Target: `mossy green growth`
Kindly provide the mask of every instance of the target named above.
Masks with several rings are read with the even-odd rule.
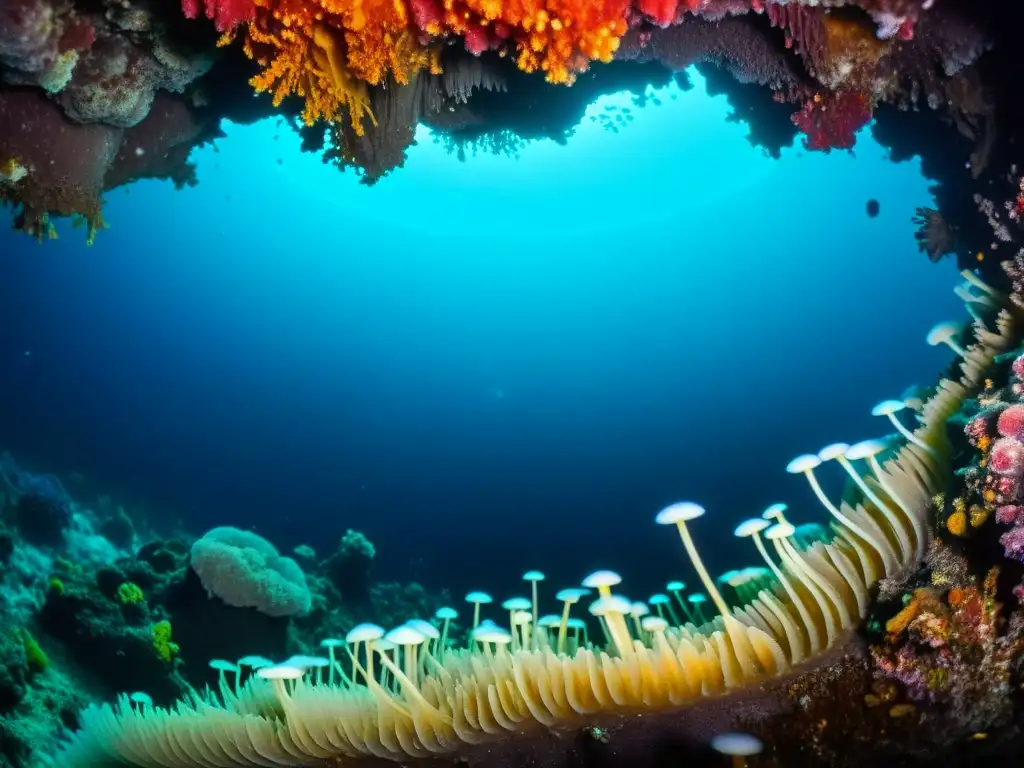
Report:
[[[21,631],[22,640],[27,664],[31,671],[36,673],[43,672],[48,666],[49,662],[48,658],[33,636],[26,628]]]
[[[49,580],[48,585],[49,591],[55,594],[59,595],[63,594],[65,590],[65,586],[62,580],[56,576],[52,576]]]
[[[154,651],[158,657],[169,664],[179,652],[179,646],[171,640],[171,623],[167,620],[163,620],[154,624],[151,631],[152,642]]]
[[[125,582],[120,585],[116,593],[116,598],[117,602],[123,605],[139,605],[145,602],[145,597],[141,588],[133,582]]]

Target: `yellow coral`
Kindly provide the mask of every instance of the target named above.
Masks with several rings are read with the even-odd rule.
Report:
[[[378,85],[390,74],[398,84],[405,84],[423,67],[440,74],[440,49],[423,47],[409,31],[410,20],[404,0],[254,0],[257,10],[255,20],[248,24],[243,47],[244,52],[264,70],[250,81],[256,91],[271,93],[275,107],[287,96],[294,95],[304,99],[303,120],[309,126],[320,120],[336,123],[347,112],[355,133],[362,135],[366,116],[374,126],[377,122],[370,108],[367,84]],[[219,42],[223,45],[232,41],[230,33]]]
[[[179,652],[179,646],[171,640],[171,625],[169,621],[165,620],[156,623],[152,626],[151,633],[152,645],[157,657],[169,664]]]
[[[21,633],[26,662],[31,671],[38,673],[43,671],[48,667],[49,661],[47,656],[33,636],[27,629],[23,629]]]
[[[16,158],[12,157],[0,163],[0,185],[5,183],[14,184],[20,181],[28,175],[28,171],[26,167],[19,162]]]
[[[992,511],[991,508],[978,505],[971,505],[969,512],[969,517],[971,528],[978,528],[986,522],[990,516]]]
[[[962,536],[966,533],[967,527],[967,515],[961,510],[957,510],[950,515],[946,522],[946,527],[949,532],[956,536]]]
[[[145,599],[142,589],[137,585],[131,582],[124,582],[118,588],[116,595],[116,601],[123,605],[138,605],[144,603]]]

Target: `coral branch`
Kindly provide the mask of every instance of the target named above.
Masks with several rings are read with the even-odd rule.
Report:
[[[850,149],[854,146],[856,132],[870,121],[872,114],[870,99],[864,94],[856,91],[844,90],[824,96],[818,95],[807,101],[802,109],[792,117],[793,122],[806,136],[804,143],[805,149],[829,152],[832,149]]]

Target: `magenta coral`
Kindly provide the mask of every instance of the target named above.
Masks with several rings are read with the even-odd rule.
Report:
[[[1016,525],[1001,536],[999,541],[1004,547],[1006,556],[1018,560],[1024,561],[1024,525]]]
[[[1012,371],[1015,377],[1019,380],[1024,380],[1024,355],[1021,355],[1014,360],[1012,364]]]
[[[1024,405],[1018,404],[1014,404],[1005,409],[998,417],[997,425],[997,429],[1000,435],[1004,437],[1013,437],[1019,441],[1024,439]]]
[[[973,444],[977,446],[977,442],[988,435],[988,427],[986,419],[981,415],[972,419],[966,426],[964,431],[966,435]]]
[[[1002,476],[995,479],[995,488],[1002,500],[1010,499],[1016,496],[1019,486],[1019,478],[1012,476]]]
[[[1012,438],[1001,438],[994,443],[990,456],[990,467],[995,473],[1006,475],[1020,475],[1024,469],[1024,445]]]
[[[805,149],[829,152],[832,149],[852,149],[855,143],[855,133],[870,121],[872,114],[870,99],[864,94],[857,91],[846,89],[824,96],[818,95],[806,102],[802,110],[793,115],[792,121],[805,135],[804,145]]]
[[[1024,525],[1024,506],[1016,505],[1005,505],[998,508],[995,514],[995,518],[998,523],[1005,525]]]
[[[255,14],[255,6],[251,0],[182,0],[182,9],[186,18],[193,19],[198,18],[201,6],[206,18],[214,20],[217,31],[224,32],[229,30],[242,23],[252,20]]]

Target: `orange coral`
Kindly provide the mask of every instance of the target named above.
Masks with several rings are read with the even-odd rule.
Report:
[[[327,15],[341,19],[345,30],[344,37],[347,53],[347,65],[355,76],[373,85],[378,85],[389,71],[398,84],[407,84],[412,74],[425,67],[439,74],[439,49],[429,50],[420,45],[410,33],[410,21],[407,8],[403,0],[320,0],[319,4]]]
[[[578,71],[584,71],[589,61],[610,61],[627,29],[628,0],[443,0],[432,9],[433,0],[413,0],[414,6],[421,6],[416,20],[425,32],[437,36],[447,33],[461,35],[467,39],[467,47],[477,53],[488,47],[501,47],[507,39],[514,50],[518,67],[526,72],[543,71],[548,81],[556,83],[572,83]]]
[[[244,52],[263,68],[250,82],[258,92],[270,92],[276,107],[289,94],[304,98],[303,120],[309,125],[321,120],[336,122],[347,113],[356,133],[362,136],[366,116],[377,125],[369,105],[367,85],[379,85],[389,76],[401,86],[422,68],[440,74],[440,45],[427,46],[424,41],[451,35],[463,35],[468,49],[478,53],[490,47],[515,53],[518,66],[526,72],[543,71],[550,82],[569,83],[594,60],[610,62],[626,29],[630,0],[252,0],[256,12],[244,28]],[[229,30],[220,43],[229,44],[236,32]]]
[[[822,46],[816,57],[816,73],[822,83],[833,89],[843,86],[870,90],[879,60],[890,51],[891,41],[879,40],[874,23],[865,15],[846,17],[838,13],[822,15]]]
[[[942,602],[938,593],[930,588],[918,588],[912,595],[903,609],[886,622],[885,628],[891,639],[906,631],[913,629],[924,635],[943,635],[948,633],[948,608]]]
[[[276,107],[286,96],[295,95],[304,99],[303,120],[309,126],[320,120],[336,122],[347,113],[357,134],[362,136],[364,117],[377,124],[368,103],[367,83],[378,85],[389,72],[399,84],[407,83],[412,74],[425,67],[439,74],[438,51],[425,48],[410,35],[408,14],[403,0],[254,0],[256,15],[245,31],[244,52],[264,69],[250,81],[257,92],[271,92]],[[229,43],[233,35],[229,33],[222,40],[222,44]]]

